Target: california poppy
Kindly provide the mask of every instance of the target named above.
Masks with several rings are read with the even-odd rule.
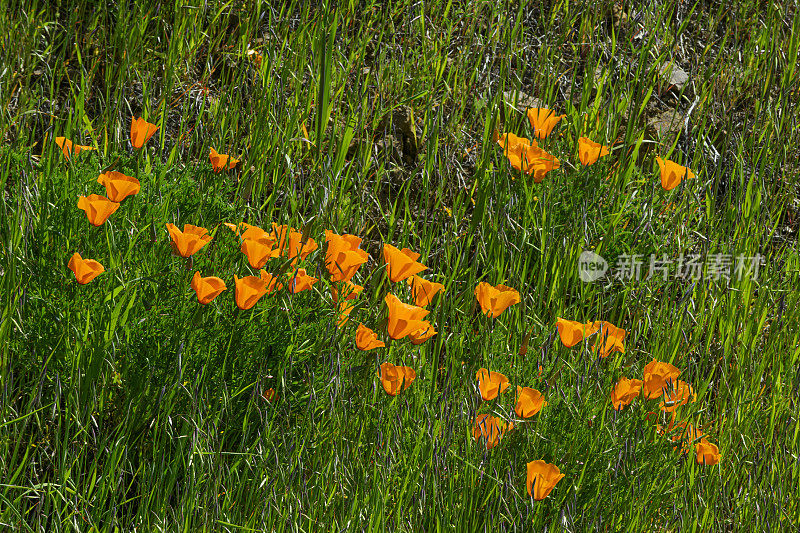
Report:
[[[273,239],[266,235],[260,238],[249,238],[243,239],[240,248],[243,253],[247,256],[249,265],[255,269],[261,269],[273,255],[272,253],[275,242]]]
[[[389,244],[384,244],[383,249],[383,253],[387,269],[388,278],[393,282],[401,281],[410,277],[428,268],[417,261],[421,254],[413,252],[407,248],[400,250]]]
[[[673,382],[679,375],[681,371],[674,366],[668,363],[653,360],[645,366],[643,373],[643,389],[645,398],[652,399],[660,397],[667,386],[667,384]]]
[[[496,398],[501,392],[505,392],[510,385],[508,378],[502,373],[491,371],[485,368],[480,368],[476,373],[476,380],[478,380],[479,390],[484,401],[490,401]]]
[[[430,312],[423,308],[402,303],[397,297],[390,293],[384,299],[388,309],[388,324],[387,329],[390,336],[396,340],[401,339],[409,334],[418,332],[422,328],[429,326],[428,322],[423,320]]]
[[[233,231],[238,236],[243,239],[249,239],[258,240],[266,238],[274,241],[275,239],[267,232],[261,228],[244,222],[242,222],[237,225],[229,223],[224,223],[224,225]],[[241,231],[243,227],[245,231]]]
[[[570,348],[581,342],[585,336],[590,335],[595,331],[592,325],[561,318],[557,318],[556,326],[559,333],[559,337],[562,343],[565,347]]]
[[[368,328],[363,324],[359,324],[356,333],[355,340],[357,348],[361,350],[366,351],[377,348],[385,347],[385,343],[379,340],[376,333],[372,330]]]
[[[538,460],[527,463],[527,478],[526,483],[528,494],[538,501],[547,497],[558,482],[565,477],[557,466],[553,464],[547,463],[542,460]]]
[[[672,417],[666,430],[670,432],[670,437],[673,443],[679,443],[680,445],[675,447],[675,452],[681,454],[689,453],[691,446],[701,440],[705,440],[705,433],[691,423],[685,421],[674,424],[675,415],[673,411]],[[659,433],[663,433],[663,429],[659,426],[657,429]]]
[[[266,289],[268,294],[270,294],[283,288],[283,284],[280,282],[278,277],[272,274],[265,271],[261,269],[260,274],[261,279],[265,282]]]
[[[696,452],[696,462],[699,464],[707,465],[709,466],[718,464],[721,460],[722,455],[720,453],[718,447],[704,438],[695,446]]]
[[[410,333],[409,337],[411,341],[414,345],[419,345],[423,343],[434,336],[438,333],[428,321],[422,321],[424,325],[417,330]]]
[[[599,357],[604,358],[616,351],[623,353],[625,352],[624,341],[626,330],[617,327],[606,321],[597,321],[590,325],[593,331],[598,331],[598,335],[592,348],[592,351],[598,353]]]
[[[75,144],[70,140],[63,137],[56,137],[55,140],[56,144],[60,147],[63,153],[65,159],[69,161],[72,155],[78,155],[82,151],[87,151],[94,150],[94,147]]]
[[[313,284],[317,282],[318,278],[313,277],[307,274],[306,268],[299,268],[288,283],[288,291],[293,294],[312,289]]]
[[[662,188],[666,190],[670,190],[678,186],[684,177],[691,179],[695,177],[695,175],[688,167],[682,166],[670,160],[666,160],[656,156],[656,161],[659,165],[661,182]]]
[[[345,300],[342,300],[338,305],[338,310],[339,314],[337,322],[337,327],[340,329],[346,324],[349,319],[349,316],[355,308],[355,304]]]
[[[579,157],[582,164],[586,166],[596,163],[599,158],[608,155],[609,151],[608,147],[593,141],[585,137],[580,137],[578,141],[579,149]]]
[[[411,286],[415,301],[416,306],[424,307],[430,304],[434,296],[440,291],[444,289],[444,285],[440,283],[432,282],[424,279],[415,275],[407,279],[407,283]]]
[[[328,270],[331,275],[331,281],[348,281],[353,277],[360,266],[368,261],[368,255],[366,251],[358,248],[361,242],[360,238],[349,234],[339,235],[326,230],[326,240],[328,244],[326,255],[325,263]]]
[[[213,276],[202,277],[199,271],[196,271],[191,282],[191,287],[196,293],[198,301],[202,304],[205,305],[212,301],[222,292],[227,288],[224,282],[221,278]]]
[[[480,282],[475,289],[475,294],[483,313],[493,318],[497,317],[511,305],[519,303],[521,300],[519,292],[514,289],[501,284],[495,287],[485,282]]]
[[[350,281],[336,283],[331,285],[331,292],[333,303],[339,303],[339,295],[341,294],[344,300],[350,300],[354,299],[363,291],[364,287],[356,284]]]
[[[74,274],[78,283],[82,285],[88,283],[104,271],[104,268],[98,261],[89,259],[83,259],[80,254],[76,252],[71,257],[68,263],[68,267]]]
[[[90,223],[95,226],[101,226],[108,218],[112,214],[120,207],[120,203],[114,202],[103,196],[92,194],[88,196],[80,196],[78,200],[77,207],[85,212]]]
[[[135,119],[132,118],[131,127],[131,143],[134,148],[141,148],[152,136],[159,128],[155,124],[149,123],[140,117]]]
[[[233,169],[240,160],[235,159],[226,154],[220,154],[212,147],[210,150],[209,158],[211,162],[214,172],[217,173],[221,172],[226,169]]]
[[[243,310],[251,309],[257,302],[262,297],[267,293],[267,282],[260,276],[246,276],[240,279],[234,274],[235,288],[235,299],[237,307]]]
[[[201,249],[213,239],[206,228],[201,227],[188,224],[185,224],[182,232],[173,224],[167,222],[166,226],[172,240],[172,247],[174,252],[182,257],[187,258],[191,256]]]
[[[108,171],[99,175],[97,182],[105,186],[108,197],[111,201],[119,203],[127,197],[136,194],[140,191],[140,182],[134,177],[128,176],[120,172],[112,171]]]
[[[478,442],[484,441],[487,450],[490,450],[498,444],[506,432],[511,430],[514,426],[513,422],[507,422],[491,415],[487,414],[478,414],[474,419],[472,431],[474,439]]]
[[[533,174],[534,179],[534,183],[541,183],[550,171],[560,168],[560,161],[550,154],[542,150],[538,157],[534,160],[528,168],[527,173],[528,175]]]
[[[390,363],[386,362],[379,367],[378,375],[384,389],[389,395],[396,396],[400,391],[408,388],[416,377],[416,373],[413,368],[405,366],[396,366]]]
[[[545,174],[551,170],[559,168],[560,164],[557,158],[538,147],[536,141],[531,141],[526,138],[517,136],[512,133],[507,133],[500,137],[497,142],[503,149],[505,156],[509,159],[509,163],[517,170],[524,172],[529,175],[534,173],[534,182],[541,182]]]
[[[542,408],[549,403],[544,401],[544,397],[541,392],[535,389],[527,387],[523,387],[517,386],[517,402],[515,408],[515,413],[522,418],[529,418],[539,413]]]
[[[669,383],[664,390],[665,398],[660,404],[660,410],[667,412],[674,412],[678,407],[695,401],[696,396],[690,384],[681,380]]]
[[[534,131],[535,136],[540,139],[544,139],[548,136],[559,121],[567,115],[556,115],[553,110],[545,108],[529,108],[526,113],[529,120],[530,124]]]
[[[625,406],[630,405],[635,398],[641,394],[643,382],[637,379],[630,379],[622,377],[615,386],[611,394],[611,399],[614,410],[620,410]]]
[[[290,231],[288,237],[288,258],[293,260],[293,266],[297,261],[298,257],[303,260],[312,252],[318,248],[316,241],[312,238],[309,237],[303,242],[303,233],[296,231]]]

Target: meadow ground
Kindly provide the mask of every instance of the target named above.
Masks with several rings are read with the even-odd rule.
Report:
[[[796,1],[501,2],[448,0],[382,2],[42,2],[28,0],[0,6],[0,274],[0,528],[15,531],[797,531],[800,527],[800,376],[799,184],[800,10]],[[428,303],[402,277],[422,263],[421,277],[444,286]],[[544,107],[563,115],[549,134],[527,114]],[[120,194],[108,220],[82,196]],[[196,274],[219,277],[227,288],[213,299]],[[167,224],[201,226],[212,239],[182,236]],[[600,143],[609,151],[588,165],[584,137]],[[378,347],[362,351],[368,338],[358,324],[374,330]],[[138,116],[158,129],[130,132]],[[297,267],[318,280],[303,289]],[[486,284],[513,288],[491,298]],[[672,176],[656,158],[682,165]],[[349,280],[364,289],[345,300]],[[385,245],[420,253],[417,261]],[[219,161],[211,149],[240,161]]]

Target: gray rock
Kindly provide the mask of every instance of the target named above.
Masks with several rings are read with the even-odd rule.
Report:
[[[664,85],[664,90],[667,91],[669,90],[682,91],[689,79],[689,75],[682,69],[671,61],[665,61],[659,69],[659,74]]]
[[[663,139],[679,134],[683,130],[685,115],[679,111],[674,109],[670,109],[656,114],[647,119],[647,128],[650,134],[656,137]]]

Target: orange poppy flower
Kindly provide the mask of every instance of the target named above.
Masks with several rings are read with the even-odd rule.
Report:
[[[173,224],[167,222],[166,226],[172,240],[172,248],[174,252],[182,257],[187,258],[191,256],[201,249],[213,239],[206,228],[185,224],[182,232]]]
[[[503,148],[504,154],[509,160],[509,162],[516,170],[524,172],[529,175],[534,173],[534,182],[541,182],[545,174],[551,170],[559,168],[560,164],[557,158],[538,147],[536,141],[531,141],[526,138],[517,136],[512,133],[508,133],[501,136],[496,142]]]
[[[379,340],[376,333],[372,330],[368,328],[363,324],[359,324],[356,333],[355,340],[357,348],[361,350],[366,351],[377,348],[385,347],[385,343]]]
[[[417,330],[409,334],[409,338],[414,345],[419,345],[423,343],[434,336],[438,333],[429,322],[423,321],[424,325]]]
[[[56,137],[55,140],[56,144],[60,147],[63,153],[65,159],[69,161],[72,155],[78,155],[82,151],[87,151],[94,150],[94,148],[90,146],[86,146],[75,144],[70,140],[63,137]]]
[[[593,325],[565,319],[561,318],[557,318],[556,326],[559,333],[560,340],[565,347],[570,348],[581,342],[585,337],[594,333]]]
[[[508,378],[502,373],[491,371],[485,368],[481,368],[476,372],[476,376],[483,401],[490,401],[496,398],[501,392],[505,392],[510,385]]]
[[[267,293],[268,295],[283,288],[283,285],[279,281],[278,277],[272,274],[265,271],[261,269],[260,274],[261,279],[265,282]]]
[[[513,422],[507,422],[491,415],[487,414],[479,414],[474,418],[472,433],[476,442],[484,441],[487,451],[498,445],[500,441],[506,432],[511,430],[514,426]]]
[[[534,179],[534,183],[541,183],[549,172],[560,168],[560,161],[556,158],[542,149],[537,158],[532,161],[526,172],[528,175],[533,174]]]
[[[721,460],[722,456],[719,451],[718,447],[704,438],[695,446],[696,452],[696,463],[710,466],[718,464]]]
[[[480,282],[475,289],[475,294],[483,313],[493,318],[497,317],[511,305],[519,303],[521,300],[519,292],[514,289],[501,284],[495,287],[485,282]]]
[[[83,259],[77,251],[71,257],[68,263],[68,267],[74,274],[78,283],[82,285],[88,283],[104,271],[104,268],[98,261],[89,259]]]
[[[613,352],[617,351],[625,353],[624,340],[626,330],[617,327],[606,321],[597,321],[592,324],[586,326],[591,328],[593,332],[598,330],[598,336],[591,350],[597,353],[601,358],[605,358]]]
[[[202,304],[205,305],[212,301],[222,292],[227,288],[224,282],[221,278],[213,276],[202,277],[199,271],[196,271],[191,282],[191,287],[196,293],[198,301]]]
[[[579,157],[582,164],[586,166],[596,163],[599,158],[608,155],[609,151],[608,147],[593,141],[585,137],[580,137],[578,141],[579,145]]]
[[[397,282],[408,278],[428,268],[426,266],[416,261],[420,256],[420,254],[413,252],[407,248],[400,250],[389,244],[384,244],[383,249],[383,253],[387,269],[387,275],[392,282]]]
[[[384,389],[389,395],[396,396],[400,391],[408,388],[416,377],[416,373],[413,368],[405,366],[396,366],[390,363],[386,362],[379,367],[378,375]]]
[[[559,121],[567,115],[556,115],[554,111],[546,108],[529,108],[526,113],[529,120],[530,124],[534,131],[535,136],[540,139],[544,139],[548,136]]]
[[[354,299],[362,292],[364,287],[356,284],[351,281],[347,281],[331,285],[331,292],[333,303],[339,303],[339,295],[340,291],[345,301]]]
[[[538,501],[542,500],[547,497],[558,482],[565,477],[557,466],[553,464],[547,463],[542,460],[537,460],[527,463],[527,478],[526,483],[528,494]]]
[[[140,117],[135,119],[132,118],[131,127],[131,143],[134,148],[141,148],[152,136],[159,128],[155,124],[149,123]]]
[[[407,279],[407,283],[411,286],[415,301],[416,306],[424,307],[430,304],[434,296],[440,291],[444,289],[444,285],[440,283],[432,282],[424,279],[415,275]]]
[[[105,186],[108,197],[111,201],[119,203],[127,197],[136,194],[140,191],[140,182],[135,177],[127,176],[121,172],[109,171],[99,175],[97,182]]]
[[[313,284],[317,282],[318,278],[313,277],[307,274],[306,268],[299,268],[288,283],[288,289],[290,293],[295,294],[303,291],[312,289]]]
[[[384,300],[388,308],[388,324],[387,329],[390,336],[396,340],[400,339],[430,325],[428,322],[423,320],[430,312],[423,308],[402,303],[397,297],[390,293],[388,293]]]
[[[262,391],[261,395],[263,399],[271,403],[274,403],[277,399],[277,394],[274,388],[269,388]]]
[[[292,264],[296,264],[298,257],[303,260],[312,252],[318,248],[316,241],[310,237],[305,241],[302,240],[303,234],[297,231],[290,231],[288,237],[288,258],[294,260]]]
[[[523,387],[517,386],[517,402],[515,408],[515,413],[522,418],[529,418],[539,413],[542,408],[548,404],[545,400],[541,392],[535,389],[527,387]]]
[[[679,406],[687,404],[696,400],[696,396],[690,384],[684,381],[679,380],[675,382],[670,381],[670,383],[664,390],[665,399],[659,405],[660,409],[665,412],[674,412]]]
[[[692,445],[704,439],[705,435],[703,431],[696,427],[692,423],[684,422],[680,422],[674,425],[675,415],[673,411],[672,418],[668,425],[667,432],[671,433],[670,438],[673,443],[679,443],[680,445],[675,447],[675,452],[679,454],[685,454],[689,452]],[[662,435],[665,431],[661,426],[657,426],[657,432]]]
[[[615,386],[611,394],[612,405],[615,410],[620,410],[625,406],[630,405],[635,398],[641,394],[643,382],[637,379],[628,379],[623,376]]]
[[[355,308],[355,304],[344,300],[346,301],[341,301],[338,305],[338,310],[339,314],[337,323],[337,327],[340,329],[346,324],[349,319],[349,316]]]
[[[367,262],[368,258],[368,252],[357,247],[361,244],[361,239],[355,236],[347,234],[343,235],[335,234],[326,229],[326,240],[328,244],[326,255],[325,263],[328,270],[331,275],[331,281],[349,281],[354,275],[361,265]]]
[[[112,214],[120,207],[120,203],[114,202],[103,196],[92,194],[88,196],[80,196],[78,200],[77,207],[85,212],[90,223],[95,226],[101,226],[108,218]]]
[[[235,288],[235,298],[236,304],[239,309],[246,310],[251,309],[257,302],[260,298],[267,294],[267,282],[260,276],[246,276],[240,279],[234,274]]]
[[[217,173],[221,172],[226,169],[233,169],[240,160],[233,158],[226,154],[220,154],[212,147],[210,150],[209,158],[211,162],[214,172]]]
[[[653,360],[645,366],[643,373],[643,389],[645,398],[652,399],[660,397],[668,384],[674,381],[679,375],[681,371],[671,364]]]
[[[247,239],[258,240],[265,239],[275,240],[270,234],[261,228],[244,222],[242,222],[237,225],[229,223],[225,223],[223,224],[238,236],[243,239]],[[244,231],[240,231],[244,228]]]
[[[240,248],[243,253],[247,256],[250,266],[255,269],[261,269],[273,255],[273,249],[275,241],[267,235],[257,239],[249,238],[243,239]]]
[[[682,166],[670,160],[666,160],[656,156],[656,161],[659,165],[661,182],[662,188],[666,190],[671,190],[678,186],[684,177],[691,179],[695,177],[695,175],[688,167]]]

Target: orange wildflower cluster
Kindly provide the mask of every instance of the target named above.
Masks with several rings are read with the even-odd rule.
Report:
[[[626,334],[626,330],[619,328],[607,321],[593,321],[585,323],[558,318],[556,324],[560,339],[563,345],[569,349],[591,336],[597,334],[596,339],[591,350],[603,359],[614,352],[625,353],[624,339]]]

